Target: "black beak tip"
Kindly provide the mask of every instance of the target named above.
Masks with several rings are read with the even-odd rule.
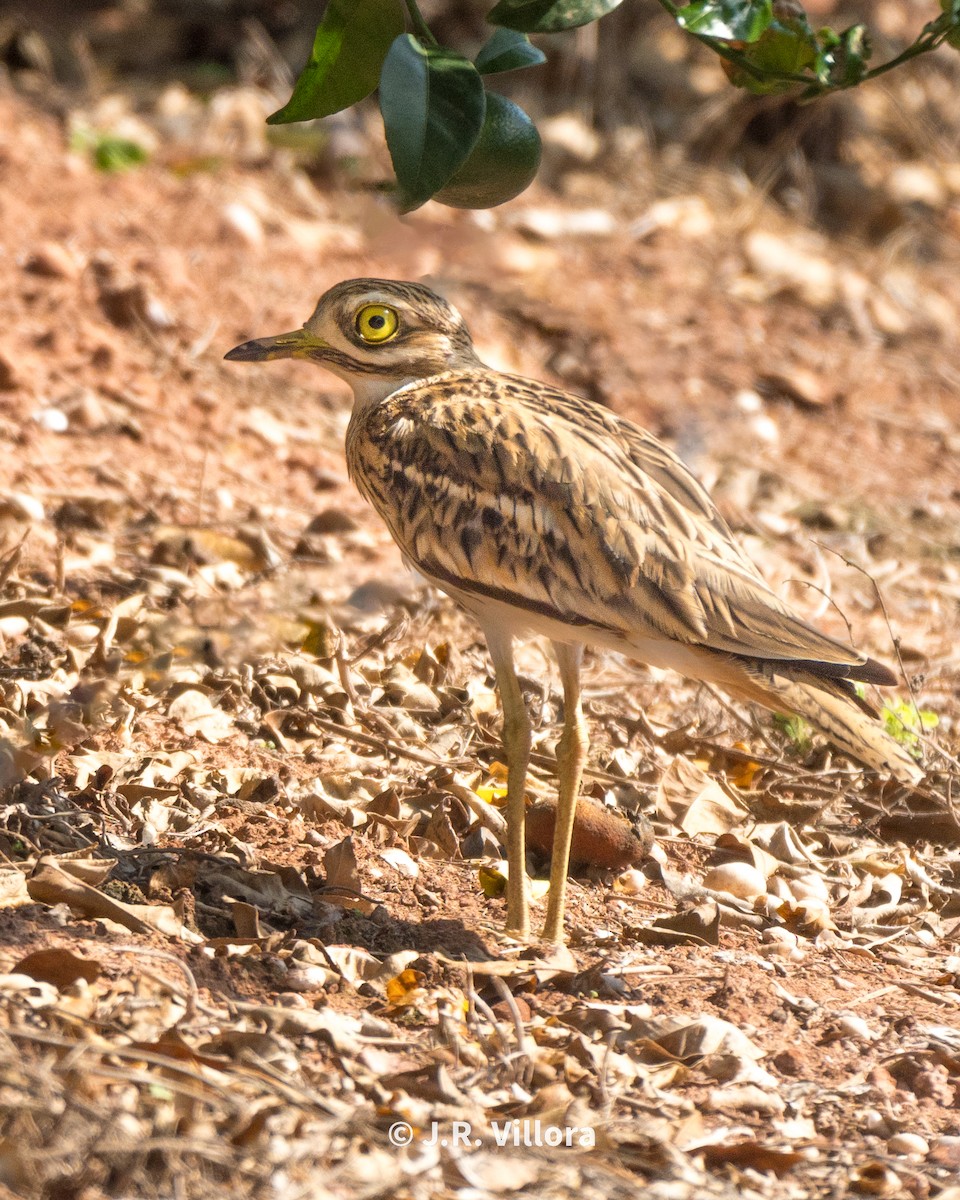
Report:
[[[247,342],[233,348],[224,355],[224,361],[255,361],[256,355],[252,351],[253,343]]]

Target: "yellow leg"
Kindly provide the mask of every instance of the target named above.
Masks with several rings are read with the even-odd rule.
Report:
[[[507,814],[507,852],[509,875],[507,890],[507,930],[521,938],[529,939],[529,894],[525,858],[525,785],[531,745],[531,725],[513,663],[512,637],[503,631],[486,628],[485,632],[499,688],[503,713],[503,739],[508,769]]]
[[[571,842],[582,773],[586,761],[589,742],[587,726],[582,711],[580,689],[580,671],[583,646],[553,643],[559,665],[564,697],[564,729],[557,749],[559,788],[557,812],[551,862],[549,897],[543,936],[545,941],[562,944],[564,938],[564,913],[566,886]]]

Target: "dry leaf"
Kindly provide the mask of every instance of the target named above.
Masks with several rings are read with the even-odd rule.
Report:
[[[726,833],[742,824],[749,815],[748,809],[739,799],[729,794],[714,780],[687,759],[677,755],[664,773],[658,786],[657,811],[662,818],[671,821],[688,835]]]
[[[637,940],[647,945],[681,945],[686,944],[719,945],[720,910],[716,903],[708,901],[671,916],[658,918],[636,931]]]
[[[15,964],[14,971],[51,984],[62,990],[70,986],[80,978],[91,984],[99,977],[102,969],[100,964],[93,960],[80,958],[61,948],[52,948],[33,952]]]
[[[53,906],[63,903],[84,917],[110,920],[136,933],[148,933],[153,930],[194,943],[200,943],[204,939],[183,925],[173,908],[165,905],[135,905],[125,904],[72,877],[60,868],[54,859],[46,856],[40,859],[27,884],[30,895],[35,901]]]
[[[699,1148],[690,1148],[703,1155],[710,1167],[734,1166],[741,1170],[746,1169],[774,1174],[777,1178],[781,1178],[806,1159],[803,1154],[795,1151],[772,1148],[751,1140],[745,1140],[728,1143],[715,1143]]]

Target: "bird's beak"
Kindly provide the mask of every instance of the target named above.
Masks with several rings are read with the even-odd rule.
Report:
[[[292,332],[248,341],[229,351],[225,356],[226,361],[259,362],[282,358],[308,358],[321,359],[325,350],[329,350],[329,344],[306,329],[300,329]]]

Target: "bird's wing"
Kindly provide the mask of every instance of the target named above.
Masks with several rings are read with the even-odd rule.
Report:
[[[660,638],[763,659],[823,663],[855,675],[865,656],[808,626],[773,593],[737,543],[704,489],[674,454],[646,432],[593,403],[533,381],[482,371],[454,373],[405,387],[353,419],[347,438],[348,464],[357,483],[385,519],[403,552],[428,575],[463,592],[494,598],[573,626],[590,627],[631,639]]]

